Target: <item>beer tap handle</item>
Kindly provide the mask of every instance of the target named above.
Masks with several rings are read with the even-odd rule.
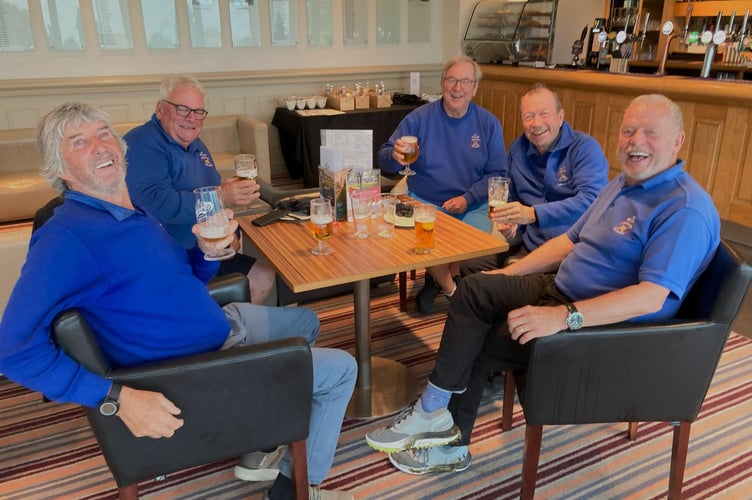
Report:
[[[682,46],[686,46],[689,44],[688,39],[689,34],[689,30],[693,8],[691,0],[687,5],[685,17],[685,24],[681,36],[680,43]]]
[[[742,22],[742,26],[739,33],[740,33],[738,45],[737,50],[741,53],[744,49],[744,44],[745,32],[746,32],[749,15],[750,10],[747,10],[744,17]]]
[[[644,42],[647,33],[649,20],[650,16],[650,12],[647,12],[644,20],[642,32],[639,37],[640,41],[640,50],[642,49]]]
[[[734,31],[734,24],[735,20],[736,12],[735,10],[732,10],[728,26],[727,35],[730,36]]]

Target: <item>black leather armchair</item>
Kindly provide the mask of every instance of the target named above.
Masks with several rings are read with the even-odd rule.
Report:
[[[675,424],[668,495],[670,499],[680,499],[691,423],[696,419],[709,387],[734,320],[743,302],[752,278],[752,267],[741,259],[730,246],[723,241],[712,262],[686,297],[676,320],[659,324],[621,324],[583,329],[575,333],[565,333],[537,339],[532,343],[528,367],[524,372],[506,373],[502,428],[510,429],[515,384],[526,420],[521,499],[532,499],[534,495],[543,425],[555,425],[618,422],[630,422],[628,438],[636,439],[637,421],[666,421]]]
[[[111,369],[102,354],[91,330],[81,315],[75,311],[65,311],[56,318],[53,328],[54,340],[72,357],[94,372],[130,387],[162,392],[181,409],[185,424],[169,439],[135,438],[118,417],[103,417],[96,409],[86,408],[86,413],[106,461],[117,483],[121,499],[138,498],[138,483],[190,467],[237,456],[249,452],[289,443],[293,460],[293,472],[297,498],[308,499],[308,486],[305,441],[308,434],[312,396],[312,363],[309,345],[301,338],[297,338],[213,352],[124,369]],[[210,286],[213,297],[221,303],[250,301],[247,278],[238,274],[217,278]]]

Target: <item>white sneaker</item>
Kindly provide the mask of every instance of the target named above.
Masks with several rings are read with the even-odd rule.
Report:
[[[420,399],[418,399],[415,404],[396,417],[394,421],[387,427],[366,434],[366,441],[369,446],[379,451],[390,453],[396,453],[410,449],[425,448],[446,445],[458,440],[461,436],[460,430],[454,423],[452,416],[446,408],[442,408],[429,413],[423,410]]]
[[[259,451],[246,454],[241,457],[239,463],[234,469],[235,478],[246,481],[271,481],[275,480],[279,472],[279,463],[285,450],[285,446],[280,446],[270,453],[266,453]]]
[[[353,495],[348,492],[344,491],[336,490],[322,490],[317,487],[309,486],[309,500],[354,500]]]

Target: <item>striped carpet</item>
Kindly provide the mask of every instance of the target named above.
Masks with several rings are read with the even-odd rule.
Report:
[[[90,499],[115,498],[115,486],[78,407],[41,402],[39,395],[26,390],[0,377],[0,500],[61,498]],[[519,490],[524,427],[521,408],[515,409],[513,430],[500,434],[500,388],[491,388],[482,406],[471,443],[472,467],[463,473],[435,476],[409,476],[393,469],[384,455],[368,448],[362,439],[365,432],[386,424],[388,418],[370,421],[345,420],[335,464],[324,486],[349,490],[358,499],[495,499],[516,498]],[[671,427],[662,423],[642,423],[636,443],[624,439],[625,424],[545,427],[536,495],[541,499],[580,498],[605,498],[652,499],[665,498],[671,443]],[[692,427],[684,491],[686,498],[746,499],[752,496],[752,357],[752,342],[734,333],[730,339],[700,416]],[[413,312],[399,313],[396,284],[385,284],[372,292],[372,353],[406,363],[424,382],[432,366],[446,311],[446,300],[440,299],[436,314],[422,317]],[[243,483],[232,476],[233,459],[177,473],[163,481],[142,484],[142,496],[148,499],[199,498],[224,499],[247,498],[258,499],[266,483]],[[323,321],[319,345],[354,350],[351,303],[349,296],[318,301],[312,305]],[[420,272],[411,292],[412,298],[422,282]]]

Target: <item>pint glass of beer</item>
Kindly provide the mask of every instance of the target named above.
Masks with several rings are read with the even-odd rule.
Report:
[[[234,165],[237,178],[241,180],[251,180],[256,181],[258,173],[256,156],[252,154],[239,154],[234,156]]]
[[[508,199],[510,180],[508,177],[495,176],[488,179],[488,196],[489,218],[495,207],[500,206],[507,203]]]
[[[324,242],[331,237],[333,233],[333,214],[330,200],[325,198],[311,199],[310,206],[310,222],[311,232],[318,245],[310,250],[315,255],[329,255],[334,250]]]
[[[414,206],[414,219],[416,239],[416,243],[415,252],[420,254],[429,253],[434,249],[434,229],[436,218],[436,207],[429,204],[419,204]]]
[[[208,243],[213,243],[218,242],[226,238],[229,234],[229,219],[226,212],[222,194],[221,187],[216,186],[198,188],[193,191],[195,196],[195,206],[196,220],[199,227],[199,236]],[[235,251],[231,248],[225,248],[213,254],[205,254],[204,258],[209,261],[224,260],[229,258],[235,255]]]

